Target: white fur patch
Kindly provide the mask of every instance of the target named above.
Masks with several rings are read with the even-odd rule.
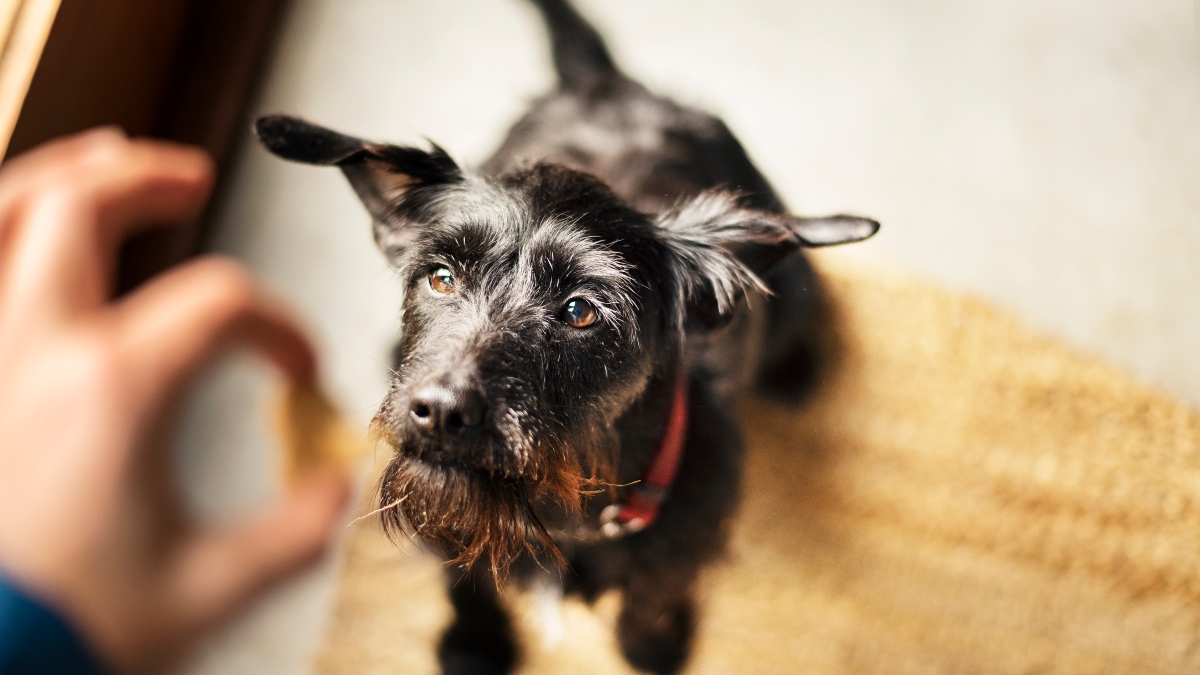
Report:
[[[537,627],[541,635],[543,648],[551,649],[562,643],[566,636],[566,627],[563,614],[563,594],[561,584],[548,579],[538,581],[531,590],[530,623]]]

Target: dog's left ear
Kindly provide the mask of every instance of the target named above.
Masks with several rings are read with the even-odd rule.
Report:
[[[439,190],[462,181],[464,176],[456,163],[436,144],[430,152],[416,148],[368,142],[291,116],[273,115],[259,118],[254,125],[255,134],[267,149],[284,159],[311,164],[339,166],[374,220],[374,233],[377,244],[391,258],[406,246],[423,217],[422,211],[430,205]]]
[[[762,278],[778,263],[801,247],[821,247],[855,242],[869,238],[879,230],[877,221],[854,216],[802,217],[742,208],[734,194],[710,190],[682,203],[659,217],[658,224],[665,232],[675,259],[672,264],[685,320],[708,329],[718,328],[730,321],[735,304],[750,290],[766,291]]]

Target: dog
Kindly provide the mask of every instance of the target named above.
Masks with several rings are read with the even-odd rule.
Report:
[[[378,485],[385,529],[421,538],[445,554],[454,617],[437,650],[444,673],[508,673],[519,655],[499,584],[505,579],[552,581],[590,601],[612,588],[623,593],[616,637],[630,665],[654,673],[676,673],[685,663],[697,618],[693,593],[700,570],[721,556],[738,501],[742,452],[734,406],[752,388],[782,399],[801,400],[817,380],[823,307],[818,279],[800,249],[861,241],[878,231],[878,222],[854,216],[802,217],[790,214],[725,124],[715,117],[655,95],[619,71],[597,31],[565,0],[533,0],[547,23],[559,85],[513,126],[499,150],[477,170],[464,169],[435,144],[430,149],[366,142],[289,116],[264,116],[255,122],[256,135],[271,152],[288,160],[340,168],[372,217],[374,240],[403,280],[402,329],[395,357],[395,376],[372,426],[396,450]]]

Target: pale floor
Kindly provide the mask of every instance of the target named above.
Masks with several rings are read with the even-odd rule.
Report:
[[[1186,0],[881,1],[877,0],[577,0],[601,28],[624,69],[650,86],[722,115],[794,210],[807,213],[846,211],[877,217],[884,225],[880,236],[848,253],[990,299],[1085,351],[1101,355],[1144,381],[1200,405],[1200,149],[1200,58],[1194,5]],[[545,38],[532,10],[521,0],[295,0],[254,109],[295,113],[370,139],[418,142],[426,135],[465,162],[482,161],[530,100],[552,84]],[[320,341],[327,380],[344,407],[365,421],[386,387],[386,354],[395,334],[398,288],[370,241],[367,219],[338,172],[285,164],[246,141],[226,181],[217,214],[216,248],[245,260],[299,309]],[[261,408],[265,377],[249,367],[227,369],[199,394],[185,424],[181,451],[184,477],[203,512],[216,518],[237,512],[271,492]],[[192,673],[305,673],[322,634],[335,571],[328,567],[274,598],[206,650]]]

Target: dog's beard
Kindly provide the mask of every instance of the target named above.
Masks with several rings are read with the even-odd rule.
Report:
[[[597,462],[595,452],[579,452],[577,447],[574,452],[535,453],[544,461],[536,462],[519,476],[506,476],[463,467],[430,463],[398,451],[380,479],[380,501],[383,526],[387,535],[416,537],[442,549],[451,563],[470,568],[486,557],[497,580],[503,578],[509,568],[523,553],[542,563],[565,567],[564,557],[536,511],[538,505],[552,504],[571,515],[581,512],[584,496],[596,493],[596,486],[606,484],[599,476],[607,473],[608,462]]]

